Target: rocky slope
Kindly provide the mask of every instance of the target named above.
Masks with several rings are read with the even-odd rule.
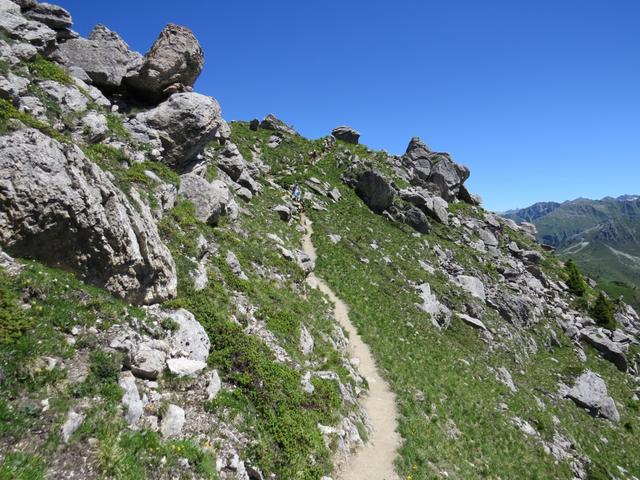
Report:
[[[532,222],[537,228],[537,240],[555,247],[560,258],[573,258],[581,268],[599,283],[601,287],[615,297],[622,295],[625,300],[636,308],[640,307],[640,214],[640,198],[634,195],[626,195],[615,198],[609,197],[598,200],[579,199],[560,203],[539,203],[527,208],[506,212],[505,216],[516,221]]]
[[[591,288],[578,298],[569,291],[562,262],[535,242],[529,230],[485,211],[464,185],[470,170],[413,137],[404,155],[393,156],[359,145],[359,132],[343,125],[319,140],[306,140],[277,117],[227,124],[215,99],[191,91],[205,62],[196,37],[186,28],[168,24],[145,56],[131,50],[115,32],[98,25],[86,40],[73,32],[71,14],[47,3],[0,1],[0,326],[0,478],[128,478],[315,479],[340,478],[353,453],[375,438],[366,408],[370,377],[363,377],[329,297],[306,283],[317,275],[349,306],[349,315],[395,397],[401,446],[393,454],[399,478],[636,478],[640,473],[635,436],[640,427],[637,372],[640,320],[632,307],[617,303],[613,331],[599,326],[589,313],[597,292]],[[315,261],[303,249],[305,226],[287,193],[295,182],[303,186],[306,214],[314,224]]]

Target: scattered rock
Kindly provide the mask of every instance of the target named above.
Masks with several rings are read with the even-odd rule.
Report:
[[[161,433],[164,438],[175,438],[180,436],[185,422],[185,411],[181,408],[173,404],[169,404],[162,417],[160,428]]]
[[[124,393],[121,402],[126,409],[125,418],[130,426],[136,426],[143,413],[143,405],[132,373],[128,371],[125,371],[120,374],[119,386],[123,389]]]
[[[477,319],[465,314],[458,313],[457,316],[466,323],[474,328],[476,328],[482,330],[488,330],[488,329],[481,320]]]
[[[626,356],[620,345],[609,338],[606,335],[602,330],[595,328],[586,328],[581,331],[581,339],[595,348],[601,353],[604,358],[615,364],[617,368],[623,372],[626,372],[628,368],[628,364]]]
[[[287,222],[291,219],[291,215],[292,213],[290,208],[284,205],[279,205],[275,207],[274,206],[273,211],[277,212],[281,220]]]
[[[482,300],[483,302],[486,301],[486,297],[484,285],[481,280],[475,277],[471,276],[464,275],[460,275],[456,278],[458,282],[463,289],[473,296]]]
[[[514,393],[516,393],[517,389],[513,381],[510,373],[507,369],[503,367],[496,368],[496,377],[500,382],[504,384]]]
[[[228,251],[226,256],[225,261],[230,268],[233,274],[242,280],[248,280],[248,276],[244,273],[238,260],[234,253],[232,251]]]
[[[209,338],[205,330],[192,313],[184,309],[179,309],[174,311],[161,311],[160,317],[164,319],[169,319],[177,329],[167,339],[173,351],[177,351],[181,355],[186,357],[191,360],[206,363],[209,356],[211,346]]]
[[[314,347],[314,341],[312,336],[308,330],[304,325],[301,325],[300,331],[300,335],[299,346],[300,350],[303,355],[309,355],[313,351]]]
[[[178,192],[178,196],[193,203],[195,210],[195,214],[198,219],[211,225],[217,225],[221,217],[226,214],[230,198],[228,187],[222,181],[214,181],[210,183],[203,178],[193,173],[189,173],[181,176]]]
[[[410,207],[404,214],[404,220],[406,224],[410,226],[418,232],[425,234],[430,232],[431,226],[425,214],[421,210],[416,207]]]
[[[125,359],[125,364],[136,377],[151,380],[156,380],[165,367],[167,358],[168,344],[158,341],[147,341],[134,346]]]
[[[169,369],[171,373],[180,377],[187,376],[192,376],[197,374],[206,368],[207,364],[204,362],[187,358],[171,358],[166,362]]]
[[[212,400],[215,399],[221,389],[222,385],[219,375],[217,370],[213,370],[209,375],[209,378],[206,391],[208,396],[208,400]]]
[[[62,427],[61,432],[64,443],[68,443],[71,437],[77,430],[82,424],[84,420],[84,415],[75,412],[72,410],[68,412],[66,420]]]
[[[564,395],[572,400],[579,406],[587,409],[592,416],[596,417],[600,416],[616,422],[621,420],[614,401],[608,394],[607,386],[602,378],[597,374],[591,371],[587,370],[577,378],[574,386]]]

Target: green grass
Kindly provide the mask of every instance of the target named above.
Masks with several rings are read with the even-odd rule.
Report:
[[[43,133],[63,143],[69,143],[70,141],[67,137],[53,129],[50,125],[44,123],[36,119],[29,114],[20,111],[14,107],[11,103],[4,99],[0,99],[0,136],[10,132],[10,123],[13,119],[23,123],[28,127],[38,129]]]
[[[296,137],[278,158],[265,157],[274,170],[276,181],[283,185],[315,176],[338,188],[344,197],[339,203],[328,205],[329,212],[309,211],[316,232],[313,238],[319,254],[316,270],[350,306],[350,316],[365,341],[370,345],[383,374],[399,398],[400,430],[404,442],[396,465],[402,478],[415,480],[440,477],[445,470],[450,478],[573,478],[568,462],[556,463],[555,459],[544,451],[541,441],[527,436],[512,424],[511,417],[520,416],[535,427],[541,439],[550,441],[556,431],[576,440],[576,449],[594,460],[589,472],[592,479],[606,472],[618,475],[618,465],[637,475],[640,468],[632,437],[638,428],[637,406],[631,398],[633,392],[629,378],[588,348],[588,365],[581,364],[568,341],[552,352],[542,348],[547,337],[551,317],[524,333],[540,347],[536,355],[528,351],[525,342],[503,339],[510,349],[491,351],[476,332],[455,317],[446,331],[435,330],[428,315],[416,309],[417,298],[412,286],[427,281],[439,299],[459,311],[471,300],[437,272],[433,276],[421,269],[416,258],[437,265],[433,251],[425,246],[424,240],[451,251],[456,261],[471,272],[479,272],[498,279],[492,260],[455,243],[459,232],[437,224],[430,235],[420,236],[369,211],[351,190],[343,185],[340,178],[345,166],[338,166],[337,158],[343,157],[345,149],[370,156],[366,151],[339,144],[314,166],[307,155],[318,144]],[[569,384],[586,367],[598,372],[605,377],[623,418],[621,425],[612,425],[591,417],[568,400],[554,400],[543,392],[557,392],[559,378]],[[244,124],[232,124],[233,139],[247,146],[264,144],[264,132],[251,132]],[[511,372],[519,389],[515,395],[496,379],[490,367],[504,366]],[[562,263],[546,253],[540,268],[551,278],[557,280],[563,278]],[[505,227],[506,234],[522,248],[541,250],[528,237]],[[449,210],[456,214],[482,218],[482,209],[453,203]],[[272,321],[272,327],[285,338],[294,330],[287,316]],[[496,313],[485,306],[484,322],[494,328],[506,324]],[[446,432],[451,421],[462,434],[451,439]],[[328,239],[328,234],[341,234],[342,240],[335,245]],[[296,169],[292,175],[285,166],[293,161]],[[545,406],[543,410],[532,399],[539,396]],[[500,403],[508,405],[506,414],[497,410]],[[593,289],[587,289],[586,299],[595,299]],[[373,250],[369,244],[375,238],[379,247]],[[555,425],[553,417],[560,419],[560,426]],[[599,439],[604,435],[609,443],[605,444]],[[279,148],[268,154],[277,156]],[[501,249],[509,242],[502,240]]]

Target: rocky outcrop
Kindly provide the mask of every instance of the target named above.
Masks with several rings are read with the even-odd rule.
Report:
[[[8,0],[0,0],[0,32],[5,32],[10,38],[31,44],[41,53],[48,53],[55,45],[57,36],[56,32],[45,24],[25,18],[21,13],[19,5]]]
[[[344,142],[352,144],[358,144],[359,142],[360,133],[354,129],[348,126],[340,126],[333,129],[331,133],[333,137]]]
[[[282,134],[292,135],[296,135],[297,133],[293,128],[272,114],[268,114],[260,123],[260,128],[273,131]]]
[[[175,296],[177,279],[173,259],[161,240],[147,207],[134,199],[130,200],[115,187],[107,174],[87,159],[79,148],[61,144],[37,131],[28,129],[19,131],[0,137],[0,242],[11,252],[75,271],[89,282],[105,287],[113,293],[136,303],[153,303],[162,301]]]
[[[627,359],[623,349],[623,346],[609,338],[602,329],[589,327],[584,329],[580,332],[582,340],[597,349],[602,355],[606,359],[614,363],[619,370],[626,372],[628,367]]]
[[[146,55],[140,68],[127,76],[125,83],[139,96],[148,101],[156,102],[169,94],[190,89],[198,77],[204,64],[204,54],[199,43],[191,30],[185,27],[174,24],[168,24],[163,30]]]
[[[165,101],[153,109],[138,114],[134,119],[157,132],[164,149],[162,161],[173,168],[182,169],[192,161],[197,154],[201,152],[207,142],[216,138],[216,134],[226,125],[221,116],[220,107],[217,101],[210,97],[196,93],[189,92],[174,94]]]
[[[31,19],[46,25],[55,31],[60,42],[68,39],[77,37],[79,35],[71,30],[72,22],[71,16],[67,10],[59,6],[48,3],[37,3],[25,12],[25,16]]]
[[[448,154],[432,152],[427,145],[418,138],[412,138],[402,159],[402,164],[410,181],[413,185],[425,188],[448,202],[457,199],[468,200],[468,192],[461,196],[461,188],[469,176],[470,172],[467,168],[452,161]]]
[[[57,49],[52,53],[51,58],[68,69],[81,69],[91,80],[94,85],[107,92],[113,92],[119,88],[125,75],[132,70],[138,69],[143,59],[139,53],[130,51],[129,47],[119,35],[102,25],[96,25],[87,39],[82,38],[72,39],[58,45]]]
[[[609,395],[605,382],[599,375],[591,371],[587,370],[577,378],[574,386],[564,396],[574,401],[577,405],[588,410],[591,415],[595,417],[603,417],[616,422],[620,421],[620,416],[614,401]]]

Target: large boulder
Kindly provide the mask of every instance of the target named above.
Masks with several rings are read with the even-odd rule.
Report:
[[[411,206],[404,214],[404,222],[410,226],[418,232],[425,234],[430,232],[431,226],[426,215],[421,210],[416,207]]]
[[[141,113],[136,116],[137,121],[158,132],[164,149],[163,160],[168,165],[179,169],[185,166],[203,149],[207,142],[215,138],[218,131],[226,125],[221,116],[220,106],[216,100],[207,96],[191,92],[174,94],[155,108]]]
[[[373,211],[380,213],[390,207],[395,199],[396,191],[387,179],[380,173],[374,170],[368,170],[361,173],[357,176],[355,187],[357,193]]]
[[[166,96],[168,92],[184,90],[185,88],[193,86],[201,71],[204,64],[204,56],[203,51],[192,31],[185,27],[170,23],[162,31],[144,58],[144,62],[139,70],[128,75],[125,83],[144,99],[155,102]]]
[[[87,159],[78,147],[61,144],[36,130],[27,129],[14,132],[0,137],[0,243],[13,254],[34,258],[51,265],[74,271],[87,281],[104,287],[113,293],[132,302],[145,304],[159,302],[175,296],[177,283],[174,263],[170,253],[161,240],[148,208],[132,194],[131,201],[115,187],[107,174]]]
[[[340,126],[332,129],[332,136],[339,140],[352,144],[358,144],[359,142],[360,133],[351,127],[347,126]]]
[[[596,417],[600,416],[616,422],[620,421],[620,416],[613,399],[609,396],[606,384],[602,378],[597,374],[591,371],[587,370],[577,378],[574,386],[566,392],[565,396],[571,399],[579,406],[587,409],[592,416]]]
[[[130,71],[139,68],[143,58],[139,53],[131,51],[128,46],[120,36],[103,25],[96,25],[87,39],[82,38],[72,39],[58,45],[57,49],[52,53],[51,58],[68,69],[82,69],[96,86],[106,92],[113,92],[119,88],[125,75]]]

